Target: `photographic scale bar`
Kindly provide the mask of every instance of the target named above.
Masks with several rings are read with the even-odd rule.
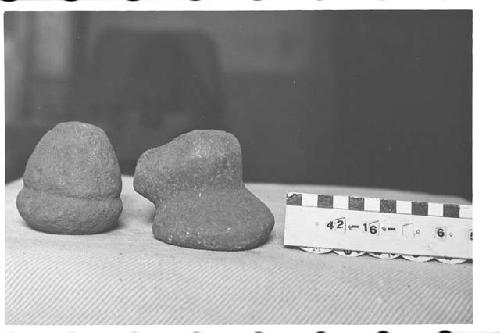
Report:
[[[308,252],[320,254],[333,252],[344,256],[358,256],[366,254],[383,259],[394,259],[399,257],[418,262],[425,262],[435,259],[444,263],[457,264],[472,260],[472,206],[447,203],[393,200],[366,197],[335,195],[323,195],[292,192],[287,194],[284,239],[284,245],[298,247]]]

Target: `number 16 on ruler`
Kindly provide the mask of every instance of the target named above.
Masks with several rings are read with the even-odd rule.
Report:
[[[373,235],[378,235],[379,233],[379,220],[368,223],[363,223],[363,230],[366,232],[368,232]]]

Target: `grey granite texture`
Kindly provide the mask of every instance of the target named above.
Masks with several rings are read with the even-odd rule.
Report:
[[[108,138],[103,130],[90,124],[75,122],[60,123],[42,137],[28,160],[23,177],[23,187],[17,196],[16,205],[21,215],[28,225],[35,229],[49,233],[68,234],[90,234],[104,232],[116,226],[122,209],[120,194],[122,186],[119,164],[113,148]]]
[[[153,233],[156,238],[167,243],[184,247],[224,251],[236,251],[254,248],[266,242],[274,224],[274,218],[269,208],[246,188],[242,180],[242,161],[240,144],[233,135],[223,131],[213,130],[196,130],[179,136],[168,144],[148,150],[141,155],[136,168],[134,178],[134,189],[139,193],[154,203],[156,208],[153,226]]]

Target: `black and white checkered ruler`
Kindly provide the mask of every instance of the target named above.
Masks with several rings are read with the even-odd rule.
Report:
[[[409,201],[336,195],[320,195],[293,192],[287,195],[287,200],[284,237],[284,245],[298,247],[306,251],[317,253],[333,252],[343,255],[357,256],[367,253],[378,258],[391,259],[402,256],[406,259],[423,262],[433,259],[447,263],[462,263],[472,258],[472,205]]]

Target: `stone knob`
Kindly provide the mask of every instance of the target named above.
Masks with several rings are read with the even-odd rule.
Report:
[[[139,159],[134,176],[134,189],[155,204],[155,215],[153,225],[153,233],[156,238],[167,243],[184,247],[212,250],[229,251],[245,250],[259,246],[267,240],[274,224],[274,218],[268,207],[247,189],[242,180],[242,166],[241,147],[236,137],[224,131],[212,130],[196,130],[179,136],[168,144],[146,151]]]

